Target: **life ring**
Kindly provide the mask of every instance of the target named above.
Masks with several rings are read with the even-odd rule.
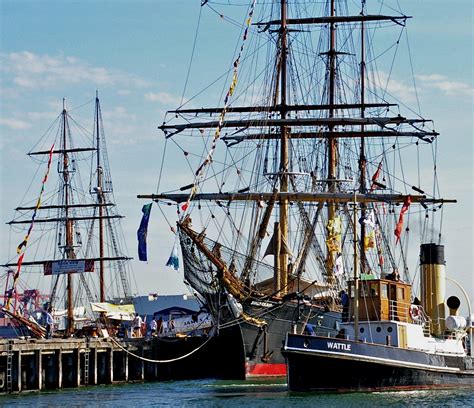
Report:
[[[412,305],[411,304],[409,314],[410,312],[410,317],[415,321],[419,321],[421,318],[421,312],[420,308],[416,305]]]

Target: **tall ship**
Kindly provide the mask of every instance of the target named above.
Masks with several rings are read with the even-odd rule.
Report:
[[[46,315],[48,311],[54,320],[55,334],[67,337],[80,334],[95,335],[108,324],[105,318],[112,312],[121,313],[124,319],[131,319],[132,303],[130,258],[126,255],[120,224],[122,216],[118,213],[115,201],[98,93],[95,99],[93,126],[84,126],[71,116],[63,99],[63,108],[53,123],[28,154],[39,166],[22,203],[16,208],[14,218],[8,223],[11,227],[13,236],[18,237],[18,245],[13,252],[13,256],[5,265],[5,292],[3,298],[3,313],[15,324],[27,327],[35,337],[45,337]],[[34,307],[30,307],[32,302],[25,304],[25,294],[35,294]],[[114,304],[116,309],[107,307]]]
[[[369,4],[334,0],[309,2],[279,0],[240,2],[241,20],[231,18],[222,7],[203,0],[201,8],[238,27],[237,43],[230,63],[224,67],[224,74],[176,108],[168,112],[159,128],[164,132],[165,142],[158,186],[155,193],[137,196],[157,202],[181,246],[185,281],[207,306],[217,322],[217,333],[231,331],[228,355],[233,357],[239,376],[286,375],[286,364],[280,348],[287,332],[337,335],[347,303],[348,280],[354,275],[354,240],[360,253],[359,269],[362,276],[383,278],[396,271],[406,282],[413,279],[408,243],[411,234],[408,221],[414,208],[424,221],[419,231],[424,241],[431,239],[435,212],[452,200],[439,198],[436,174],[431,178],[420,171],[420,149],[435,146],[438,135],[431,120],[405,107],[402,97],[391,94],[391,72],[409,16],[376,2],[373,12],[368,10]],[[390,28],[396,32],[390,43],[377,49],[373,42],[380,32],[385,36]],[[210,76],[200,68],[199,77],[201,81]],[[358,233],[354,232],[354,224],[360,224]],[[354,201],[358,209],[356,217],[353,210]],[[209,23],[196,26],[209,28]]]

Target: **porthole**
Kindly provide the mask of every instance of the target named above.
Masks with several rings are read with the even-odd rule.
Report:
[[[361,327],[360,329],[360,333],[364,333],[365,330],[364,327]]]
[[[393,329],[391,328],[393,327],[388,327],[387,330],[388,333],[391,333]]]
[[[380,333],[381,331],[381,327],[377,327],[376,330],[376,332]]]

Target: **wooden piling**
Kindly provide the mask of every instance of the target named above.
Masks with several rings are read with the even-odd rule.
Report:
[[[160,370],[165,369],[162,365],[151,362],[145,362],[141,357],[152,359],[156,356],[159,348],[155,342],[145,339],[123,339],[118,343],[113,339],[99,338],[81,339],[77,338],[59,339],[27,339],[0,339],[0,394],[68,388],[75,388],[88,385],[111,384],[118,382],[152,381],[158,379]]]

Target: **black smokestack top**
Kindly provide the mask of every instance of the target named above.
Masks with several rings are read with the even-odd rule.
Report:
[[[444,251],[444,245],[438,245],[434,243],[427,244],[422,244],[420,247],[420,261],[421,265],[434,264],[443,265],[445,264]]]
[[[458,297],[454,296],[450,296],[447,300],[446,303],[449,309],[452,309],[457,310],[460,306],[461,303]]]

